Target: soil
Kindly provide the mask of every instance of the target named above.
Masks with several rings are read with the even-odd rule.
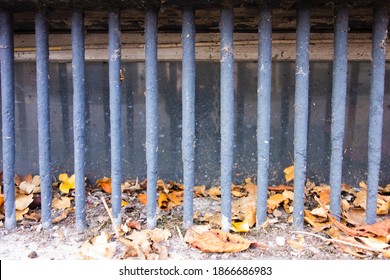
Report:
[[[184,230],[182,224],[182,216],[183,210],[182,206],[176,206],[169,211],[157,209],[157,228],[168,229],[171,233],[171,237],[163,243],[168,252],[168,259],[224,260],[238,259],[242,260],[263,259],[315,259],[319,260],[328,259],[356,259],[356,257],[339,251],[334,243],[323,240],[315,236],[306,235],[299,236],[300,234],[295,232],[288,220],[288,215],[281,208],[277,219],[273,214],[269,214],[270,224],[264,229],[252,229],[247,233],[240,235],[250,240],[266,245],[268,249],[251,248],[238,253],[205,253],[191,247],[183,241]],[[87,197],[87,219],[88,229],[82,233],[77,233],[75,226],[75,215],[72,211],[66,219],[56,224],[50,230],[43,230],[40,222],[25,220],[19,223],[17,229],[10,231],[5,229],[3,223],[0,221],[0,259],[25,259],[32,258],[58,260],[83,259],[81,252],[81,247],[84,242],[98,235],[103,231],[113,234],[111,222],[100,197],[105,197],[108,202],[110,197],[102,191],[92,191]],[[122,209],[122,215],[123,221],[130,220],[138,221],[142,229],[146,229],[146,206],[141,204],[135,195],[131,195],[126,198],[129,204]],[[194,198],[194,211],[201,211],[216,212],[220,211],[220,202],[207,197]],[[116,241],[116,249],[113,259],[121,259],[125,248],[124,244]],[[380,254],[373,253],[364,256],[363,259],[384,259]],[[302,236],[304,241],[301,247],[290,245],[291,240],[302,240]],[[61,211],[53,211],[53,217],[60,215]],[[304,230],[311,233],[311,228],[306,224]],[[327,238],[326,233],[315,233]],[[115,240],[114,234],[111,240]]]

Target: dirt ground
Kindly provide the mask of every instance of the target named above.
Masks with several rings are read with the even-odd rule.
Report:
[[[276,219],[271,213],[269,226],[264,229],[252,229],[247,233],[240,235],[252,241],[258,242],[268,247],[265,251],[258,248],[251,248],[238,253],[205,253],[191,247],[183,241],[184,230],[182,224],[182,206],[177,206],[168,211],[158,209],[157,218],[157,227],[170,230],[171,237],[163,243],[168,253],[168,259],[183,260],[187,259],[210,260],[238,259],[242,260],[263,259],[315,259],[319,260],[352,259],[357,257],[339,251],[334,243],[316,237],[295,232],[288,220],[288,216],[285,212]],[[43,230],[40,223],[28,220],[22,221],[15,230],[11,231],[6,230],[0,221],[0,259],[25,259],[32,258],[58,260],[83,259],[81,248],[83,243],[98,235],[103,231],[113,234],[111,222],[100,197],[105,197],[109,201],[108,195],[101,191],[96,191],[87,196],[87,217],[88,229],[83,233],[77,233],[75,226],[75,217],[74,212],[70,213],[66,219],[55,225],[49,230]],[[146,229],[146,207],[135,197],[128,197],[129,204],[122,209],[123,221],[130,220],[135,220],[141,225],[142,229]],[[220,212],[220,201],[200,196],[194,200],[194,211],[201,211],[205,209],[209,212]],[[117,242],[113,259],[121,259],[125,248],[124,244]],[[374,253],[365,255],[364,259],[384,259],[380,254]],[[301,241],[304,246],[292,246],[290,242]],[[310,226],[305,225],[304,231],[311,232]],[[59,212],[53,211],[53,217],[58,216]],[[317,233],[321,236],[328,237],[323,233]]]

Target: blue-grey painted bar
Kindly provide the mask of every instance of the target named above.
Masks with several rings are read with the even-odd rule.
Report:
[[[15,121],[14,90],[14,64],[13,41],[12,21],[10,13],[6,11],[0,10],[0,48],[1,70],[1,82],[2,128],[3,169],[3,184],[5,215],[5,227],[8,229],[12,229],[16,227],[15,194],[15,186],[14,182],[15,168]]]
[[[112,213],[115,224],[118,228],[121,222],[121,191],[122,169],[122,159],[121,155],[122,151],[121,142],[122,135],[121,130],[121,83],[120,79],[121,59],[121,40],[120,17],[118,11],[109,11],[109,47],[108,51],[109,59],[109,78],[110,100],[110,126],[111,130],[110,134],[111,144],[111,169],[112,191]]]
[[[233,159],[234,137],[234,61],[233,38],[233,10],[229,7],[221,8],[220,23],[221,44],[220,47],[221,79],[220,83],[221,99],[221,200],[222,208],[221,212],[222,216],[222,230],[226,232],[230,231],[231,217],[231,195],[232,173]]]
[[[302,1],[298,4],[297,13],[296,66],[295,105],[294,136],[294,163],[295,167],[294,176],[294,203],[293,224],[296,229],[303,229],[304,192],[306,177],[307,138],[308,122],[308,117],[309,77],[309,55],[310,33],[310,13],[307,1]]]
[[[366,217],[367,224],[374,224],[376,220],[377,199],[379,175],[381,156],[382,135],[383,115],[383,106],[385,75],[385,62],[386,50],[387,28],[389,22],[386,1],[377,1],[374,7],[374,21],[373,28],[372,51],[372,61],[370,101],[369,121],[368,144],[368,165],[367,194]]]
[[[36,13],[35,20],[36,46],[37,99],[38,129],[39,168],[41,193],[41,219],[43,228],[50,228],[52,224],[51,219],[52,187],[51,172],[50,125],[49,78],[49,59],[48,30],[48,25],[46,11],[41,10]]]
[[[86,227],[86,206],[85,183],[85,59],[84,36],[84,17],[83,12],[78,10],[73,12],[72,19],[72,64],[73,86],[73,116],[74,150],[75,189],[76,195],[75,204],[76,202],[76,227],[78,231],[83,231]]]
[[[270,136],[270,119],[271,85],[272,61],[272,11],[263,1],[263,5],[260,7],[259,22],[259,27],[258,32],[259,36],[258,55],[258,75],[257,98],[257,154],[258,158],[257,189],[257,218],[256,222],[257,228],[266,221],[267,215],[266,209],[267,207],[268,185],[269,158]]]
[[[147,224],[149,229],[155,228],[156,224],[156,197],[158,168],[157,163],[158,139],[158,90],[157,55],[157,10],[153,8],[148,8],[145,14],[145,62],[146,98],[146,151],[147,173]]]
[[[334,37],[334,50],[332,88],[332,111],[331,134],[331,150],[330,173],[330,197],[330,212],[339,220],[341,212],[341,187],[342,173],[343,151],[346,106],[347,76],[348,65],[347,61],[348,49],[348,9],[346,1],[342,0],[335,10]]]
[[[182,130],[182,149],[183,171],[184,195],[184,227],[189,228],[193,223],[193,198],[194,176],[194,166],[195,130],[195,10],[191,7],[185,7],[182,11],[183,20],[182,25],[182,44],[183,48],[182,63]]]

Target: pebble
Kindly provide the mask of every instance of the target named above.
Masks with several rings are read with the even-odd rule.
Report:
[[[276,242],[278,246],[283,246],[285,245],[285,241],[286,241],[284,237],[280,236],[276,237]]]
[[[32,251],[28,256],[28,258],[37,258],[38,256],[38,254],[34,251]]]

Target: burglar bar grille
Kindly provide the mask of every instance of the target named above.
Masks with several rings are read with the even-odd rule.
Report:
[[[296,68],[294,146],[295,181],[293,225],[299,229],[303,227],[304,192],[306,177],[307,132],[309,107],[310,8],[306,1],[300,1],[297,7]],[[221,147],[222,229],[229,232],[231,220],[231,192],[234,143],[234,83],[233,8],[225,5],[220,12],[221,116]],[[367,223],[374,223],[376,218],[376,204],[382,139],[383,105],[387,24],[389,20],[385,5],[379,1],[374,8],[374,18],[372,48],[372,68],[370,100],[368,175]],[[259,13],[257,112],[257,142],[258,154],[257,227],[266,220],[266,208],[268,181],[271,111],[272,26],[271,9],[262,2]],[[16,228],[14,183],[15,165],[14,59],[12,20],[9,12],[2,10],[0,14],[0,40],[3,156],[3,181],[5,200],[5,226],[9,229]],[[341,173],[345,122],[347,75],[348,8],[344,0],[335,8],[333,84],[332,93],[332,121],[330,182],[331,186],[331,211],[337,218],[340,214]],[[182,155],[185,193],[184,198],[184,227],[188,228],[193,222],[193,208],[195,125],[195,14],[194,7],[183,7],[182,44],[183,48],[182,105],[183,115],[182,124]],[[158,90],[157,55],[158,11],[154,8],[148,8],[145,13],[146,121],[147,197],[147,224],[150,229],[156,227],[156,208],[158,168],[157,163],[158,137]],[[39,154],[39,162],[42,192],[42,221],[44,229],[51,227],[51,212],[50,121],[48,69],[48,28],[46,12],[40,9],[35,16],[36,29]],[[76,228],[82,232],[86,227],[85,209],[86,205],[84,181],[85,175],[85,125],[84,20],[82,11],[75,10],[72,17],[72,61],[74,96],[74,131],[76,191]],[[112,207],[114,221],[117,227],[121,222],[122,145],[121,140],[121,46],[120,13],[116,9],[108,12],[109,39],[108,58],[109,62],[110,100]]]

